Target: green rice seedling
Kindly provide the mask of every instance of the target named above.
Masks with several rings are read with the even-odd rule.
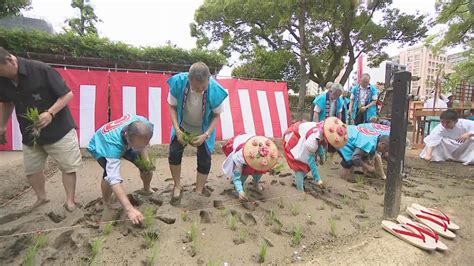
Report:
[[[361,204],[359,209],[360,213],[364,214],[366,212],[366,208],[364,204]]]
[[[265,225],[269,226],[273,225],[274,221],[278,219],[277,218],[275,212],[271,209],[267,214],[265,220]]]
[[[138,156],[138,157],[134,162],[135,165],[139,170],[147,172],[156,170],[156,165],[155,167],[154,163],[156,159],[156,155],[149,154],[148,159],[143,158],[142,156]]]
[[[301,208],[300,204],[294,203],[292,204],[291,205],[291,212],[293,216],[297,216],[300,212]]]
[[[325,205],[323,201],[320,206],[320,210],[325,210]]]
[[[307,213],[308,223],[310,224],[314,224],[314,217],[311,213]]]
[[[233,231],[236,231],[237,229],[237,219],[234,215],[230,215],[229,217],[229,221],[228,221],[230,229]]]
[[[196,221],[192,223],[190,231],[187,232],[187,236],[189,240],[190,241],[192,242],[196,240],[197,238],[198,232],[198,228],[197,223]]]
[[[336,230],[336,221],[332,218],[329,219],[330,231],[329,231],[331,236],[336,237],[337,237]]]
[[[105,236],[111,235],[109,234],[112,232],[113,226],[113,222],[109,222],[105,224],[102,234]]]
[[[158,254],[158,248],[155,246],[153,246],[150,251],[150,253],[146,258],[146,264],[147,266],[151,266],[155,265],[156,258]]]
[[[248,231],[245,229],[241,229],[239,233],[239,239],[241,242],[245,242],[247,239],[249,235]]]
[[[281,196],[280,199],[278,203],[277,203],[279,208],[283,209],[284,208],[284,204],[283,199]]]
[[[350,201],[350,197],[346,195],[343,195],[343,197],[342,202],[346,205],[348,205]]]
[[[285,168],[285,165],[281,163],[278,164],[272,168],[271,173],[272,174],[276,175],[277,174],[281,173]]]
[[[98,237],[96,238],[95,238],[91,245],[91,257],[89,258],[90,264],[91,265],[93,265],[94,264],[96,260],[98,255],[102,248],[102,246],[105,240],[103,237]]]
[[[365,181],[365,180],[364,176],[360,175],[357,175],[355,178],[355,180],[357,184],[358,187],[364,187]]]
[[[142,233],[142,235],[146,243],[146,246],[151,249],[152,248],[153,248],[155,244],[159,237],[158,233],[154,230],[150,229],[147,229],[146,231]]]
[[[34,260],[39,250],[43,248],[46,244],[47,240],[45,236],[42,234],[38,234],[34,237],[33,242],[33,244],[28,248],[26,257],[23,261],[22,265],[29,266],[33,266],[34,264]]]
[[[292,245],[295,246],[299,245],[301,242],[301,241],[303,234],[301,227],[298,225],[297,225],[294,230],[292,240]]]
[[[192,133],[186,132],[184,132],[183,135],[183,140],[188,144],[192,145],[195,140],[197,137],[197,135]]]
[[[149,206],[147,207],[146,207],[143,214],[144,216],[143,225],[144,223],[145,228],[150,228],[153,224],[155,216],[155,210],[153,207]]]
[[[36,127],[35,125],[39,120],[40,113],[38,109],[36,107],[34,108],[28,107],[26,113],[20,116],[26,119],[30,124],[25,129],[31,133],[33,145],[35,146],[37,145],[37,141],[40,135],[41,131],[41,129]]]
[[[205,266],[218,266],[218,264],[211,256],[208,260],[207,265]]]
[[[260,245],[260,250],[258,254],[258,263],[264,263],[267,255],[267,247],[268,249],[266,242],[263,242],[261,246]]]
[[[181,214],[181,218],[183,222],[187,222],[189,219],[189,215],[188,211],[183,211]]]

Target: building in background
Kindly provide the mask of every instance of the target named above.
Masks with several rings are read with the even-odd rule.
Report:
[[[452,68],[458,64],[465,61],[467,59],[465,55],[465,51],[461,51],[463,52],[460,52],[448,55],[447,58],[448,63],[450,66],[450,68]]]
[[[443,72],[450,72],[450,67],[447,55],[443,52],[437,55],[433,54],[430,48],[424,45],[411,47],[400,52],[398,59],[400,64],[407,66],[407,70],[411,72],[412,76],[416,76],[420,78],[419,80],[413,81],[411,85],[412,93],[421,96],[428,95],[434,87],[434,84],[439,68],[443,68]]]

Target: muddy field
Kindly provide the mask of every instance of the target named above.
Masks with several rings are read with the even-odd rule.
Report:
[[[97,251],[94,262],[101,265],[141,265],[154,253],[156,265],[183,264],[221,265],[225,263],[245,265],[257,263],[259,252],[264,242],[268,248],[264,264],[285,264],[290,263],[313,264],[448,264],[468,265],[474,258],[473,246],[474,188],[474,168],[452,163],[428,164],[417,158],[415,152],[408,151],[406,170],[408,177],[404,180],[402,207],[415,202],[429,206],[439,206],[444,208],[462,228],[454,241],[445,241],[450,250],[444,253],[426,253],[399,240],[381,229],[380,224],[383,208],[384,181],[363,176],[358,179],[358,183],[348,183],[338,177],[338,166],[328,163],[319,169],[327,187],[326,191],[317,189],[305,194],[298,193],[292,185],[292,176],[288,169],[277,175],[265,175],[262,179],[265,189],[261,194],[248,190],[258,205],[252,212],[240,206],[229,179],[222,176],[220,169],[224,156],[220,154],[213,156],[213,165],[207,186],[213,191],[211,197],[203,197],[192,192],[192,185],[195,180],[196,157],[183,158],[183,183],[186,189],[180,207],[172,207],[169,203],[172,183],[166,158],[159,158],[152,185],[157,190],[152,196],[144,196],[134,192],[140,189],[141,183],[136,169],[128,162],[123,162],[122,173],[125,178],[124,187],[140,210],[149,212],[153,217],[149,222],[148,228],[139,228],[131,225],[121,211],[104,208],[100,200],[100,184],[101,170],[97,163],[87,158],[84,166],[78,175],[77,200],[82,207],[69,214],[61,207],[64,196],[60,173],[50,170],[51,175],[47,182],[47,190],[51,202],[31,212],[23,211],[36,200],[31,190],[4,204],[8,199],[22,191],[25,185],[21,164],[13,162],[3,165],[0,178],[9,182],[3,182],[0,188],[3,206],[0,210],[0,260],[7,265],[18,265],[27,257],[28,249],[33,246],[36,233],[26,234],[21,233],[41,231],[46,240],[44,247],[39,250],[35,259],[36,265],[84,265],[90,263],[93,256],[92,247]],[[151,234],[156,243],[152,249],[146,246]],[[166,147],[158,147],[159,154],[166,154]],[[189,235],[195,235],[192,242]]]

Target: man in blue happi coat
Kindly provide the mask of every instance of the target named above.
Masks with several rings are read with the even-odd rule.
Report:
[[[370,173],[375,173],[383,178],[385,177],[382,167],[381,162],[372,163],[377,152],[383,154],[388,152],[389,144],[389,135],[383,135],[375,131],[359,126],[352,126],[348,126],[348,142],[343,148],[339,149],[339,153],[343,159],[341,163],[342,169],[341,176],[349,181],[354,181],[353,170],[353,166],[361,166],[366,171]]]
[[[132,206],[122,186],[123,179],[120,172],[121,157],[135,164],[139,169],[143,185],[142,193],[150,195],[152,192],[150,185],[152,178],[154,169],[150,168],[140,168],[143,165],[136,163],[140,160],[144,160],[149,161],[147,149],[150,140],[153,134],[153,125],[143,117],[131,114],[127,114],[117,120],[109,122],[100,128],[93,136],[87,148],[92,155],[103,169],[103,179],[101,184],[102,196],[105,205],[110,206],[112,192],[116,197],[122,206],[128,218],[135,224],[137,224],[143,221],[143,214]]]
[[[378,91],[375,86],[370,84],[370,75],[366,73],[361,75],[359,84],[355,86],[351,89],[351,95],[349,109],[350,110],[349,115],[351,119],[354,123],[356,125],[369,122],[370,118],[377,115],[377,109],[376,105],[378,97]]]
[[[181,162],[184,149],[187,143],[187,136],[196,136],[190,143],[192,146],[197,147],[197,174],[195,191],[200,194],[210,196],[210,192],[204,187],[211,167],[211,154],[214,150],[215,129],[223,111],[223,102],[227,96],[227,94],[223,87],[212,78],[208,66],[202,62],[198,62],[191,66],[188,73],[180,73],[173,76],[168,80],[170,91],[168,97],[169,109],[172,123],[171,136],[171,140],[169,148],[169,161],[170,169],[174,182],[174,187],[171,202],[174,206],[180,203],[182,188],[180,183],[181,169]]]
[[[322,121],[329,117],[336,117],[341,119],[341,114],[343,106],[343,101],[340,97],[342,93],[342,85],[337,83],[333,83],[328,91],[325,92],[316,97],[313,103],[315,105],[314,112],[314,116],[313,121],[318,122]]]

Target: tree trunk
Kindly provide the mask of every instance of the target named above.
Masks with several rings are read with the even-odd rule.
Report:
[[[300,58],[299,62],[300,70],[300,81],[299,96],[297,108],[297,119],[302,121],[304,112],[304,107],[306,92],[306,85],[307,81],[306,70],[306,48],[305,27],[304,29],[305,21],[305,10],[303,5],[300,12],[300,16],[298,18],[298,28],[300,36]]]

